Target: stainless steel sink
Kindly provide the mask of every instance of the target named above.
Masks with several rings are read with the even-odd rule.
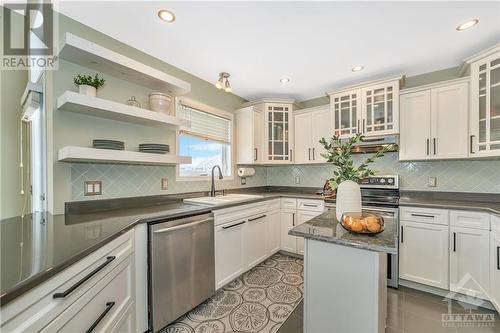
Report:
[[[231,203],[238,202],[242,202],[255,199],[262,198],[262,195],[240,194],[228,194],[228,195],[212,197],[200,197],[194,198],[184,199],[184,202],[188,203],[201,204],[213,206],[221,205]]]

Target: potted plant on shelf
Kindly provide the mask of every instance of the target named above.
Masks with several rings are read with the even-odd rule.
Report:
[[[75,84],[79,89],[79,93],[84,95],[96,97],[97,93],[97,89],[98,89],[104,85],[105,81],[103,78],[99,78],[98,73],[93,77],[90,75],[77,75],[74,79]]]
[[[342,141],[338,135],[334,135],[328,143],[324,137],[319,141],[327,152],[320,155],[337,168],[333,173],[333,177],[328,181],[332,190],[337,190],[336,201],[336,218],[340,221],[343,213],[348,212],[361,212],[361,193],[358,180],[374,175],[375,171],[369,168],[368,165],[378,158],[384,155],[385,153],[394,149],[394,145],[388,145],[384,146],[358,166],[354,166],[353,157],[353,150],[356,144],[364,139],[363,134],[359,134],[346,140]]]

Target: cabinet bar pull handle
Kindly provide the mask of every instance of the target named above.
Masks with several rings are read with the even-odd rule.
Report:
[[[222,229],[227,229],[243,224],[247,222],[245,221],[241,221],[243,222],[238,223],[228,226],[223,226]]]
[[[421,214],[411,213],[411,216],[418,217],[433,218],[435,218],[435,216],[431,215],[427,215]]]
[[[292,213],[292,225],[295,226],[295,213]]]
[[[438,154],[437,153],[437,151],[436,138],[433,138],[433,145],[434,155]]]
[[[311,160],[311,148],[308,148],[308,159]]]
[[[291,148],[290,150],[290,160],[292,163],[293,159],[293,152]]]
[[[456,234],[457,233],[453,232],[453,252],[456,252]]]
[[[312,148],[312,152],[313,160],[315,160],[315,148]]]
[[[254,161],[257,161],[258,149],[256,148],[254,148]]]
[[[112,308],[115,304],[115,302],[107,302],[106,304],[106,308],[96,320],[86,332],[87,333],[91,333],[100,322],[107,314]]]
[[[55,299],[60,298],[64,298],[66,297],[79,287],[109,264],[117,257],[114,256],[108,256],[105,262],[100,265],[76,283],[71,287],[65,291],[63,292],[53,294],[53,298]]]
[[[405,242],[404,241],[404,230],[402,225],[400,228],[401,230],[400,235],[401,243]]]
[[[362,132],[365,133],[366,132],[365,119],[363,119],[363,125]]]
[[[303,204],[303,206],[310,207],[318,207],[318,205],[314,204]]]
[[[475,135],[470,135],[470,153],[473,154],[475,153],[473,149],[473,137],[474,139]]]
[[[497,270],[500,270],[500,246],[497,246]]]
[[[430,139],[427,139],[426,142],[426,153],[427,157],[429,155],[430,143]]]
[[[248,219],[248,221],[253,221],[264,218],[268,215],[265,214],[254,218]]]

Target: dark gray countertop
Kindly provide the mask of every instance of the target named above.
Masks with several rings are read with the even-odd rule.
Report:
[[[449,209],[472,210],[483,211],[500,215],[500,194],[468,193],[442,192],[407,191],[401,191],[399,202],[400,206],[411,206],[437,208]]]
[[[397,244],[398,240],[397,227],[397,220],[394,218],[384,217],[385,225],[385,230],[376,235],[363,235],[350,232],[343,228],[335,216],[336,214],[334,210],[330,210],[310,220],[295,227],[289,231],[290,235],[342,245],[370,251],[393,253],[397,253]]]
[[[45,214],[29,215],[0,220],[1,251],[0,256],[0,305],[2,306],[88,255],[140,223],[148,223],[196,214],[201,214],[219,209],[283,197],[314,199],[324,199],[319,195],[315,194],[313,189],[298,189],[294,191],[285,188],[281,191],[267,191],[263,188],[249,189],[242,191],[231,191],[236,192],[260,194],[264,197],[246,201],[221,205],[217,207],[183,203],[182,195],[134,199],[124,199],[125,205],[118,199],[109,200],[99,209],[89,213],[81,213],[91,211],[94,203],[86,202],[79,203],[66,214],[56,215]],[[131,205],[131,201],[135,201],[144,206]],[[129,208],[117,208],[121,204]],[[102,207],[114,207],[106,210]]]

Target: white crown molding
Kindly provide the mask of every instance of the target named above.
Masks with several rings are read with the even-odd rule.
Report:
[[[261,99],[244,103],[239,107],[241,108],[245,108],[250,106],[254,106],[254,105],[267,103],[276,104],[290,104],[296,107],[297,108],[302,108],[302,107],[301,103],[293,99],[288,99],[276,98],[278,99],[270,98],[265,98]]]
[[[400,80],[404,80],[405,76],[404,74],[401,74],[393,76],[375,80],[362,82],[358,84],[348,86],[329,92],[325,93],[329,96],[347,91],[361,88],[373,85],[381,84],[393,81]]]

